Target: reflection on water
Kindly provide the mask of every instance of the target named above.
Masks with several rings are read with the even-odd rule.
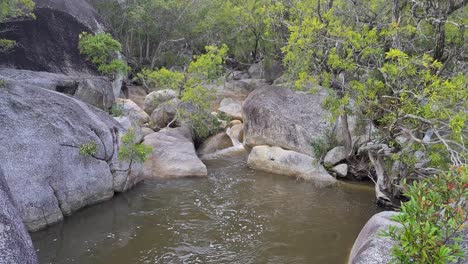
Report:
[[[129,192],[116,196],[113,200],[87,208],[68,218],[62,223],[32,235],[41,263],[111,263],[115,264],[140,263],[236,263],[240,264],[257,263],[291,264],[298,263],[345,263],[349,251],[362,226],[379,209],[374,205],[373,190],[368,186],[347,184],[332,188],[319,189],[308,183],[281,176],[252,171],[246,167],[244,159],[209,161],[209,177],[205,179],[186,179],[144,182]]]

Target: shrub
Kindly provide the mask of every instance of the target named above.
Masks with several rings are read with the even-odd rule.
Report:
[[[448,172],[409,185],[405,195],[410,200],[402,204],[400,213],[393,220],[401,224],[402,228],[391,227],[383,235],[391,238],[397,242],[392,251],[394,263],[416,263],[420,264],[431,263],[453,263],[465,254],[459,247],[459,242],[463,240],[462,231],[467,220],[468,178],[468,169],[463,167],[453,168]]]
[[[191,62],[188,69],[188,73],[192,76],[190,77],[200,80],[213,81],[217,79],[222,75],[223,71],[223,66],[225,58],[229,49],[224,43],[220,48],[213,46],[206,46],[205,48],[207,52],[199,56],[194,56],[194,61]]]
[[[143,81],[145,85],[154,88],[171,89],[179,91],[184,84],[185,80],[185,76],[183,73],[175,71],[171,71],[165,68],[160,69],[155,71],[148,69],[144,69],[139,73],[137,74],[137,78]]]
[[[90,34],[86,32],[84,32],[79,35],[79,42],[78,46],[81,54],[85,55],[89,61],[91,61],[98,69],[101,73],[107,75],[114,78],[116,73],[125,74],[129,71],[129,68],[125,62],[119,59],[114,59],[121,51],[121,45],[117,40],[113,39],[111,35],[107,33],[99,33],[95,35]]]
[[[96,155],[97,154],[98,146],[95,142],[89,142],[79,146],[79,151],[80,155],[87,157],[91,157]]]
[[[146,162],[147,157],[152,153],[152,147],[144,145],[144,144],[137,142],[136,137],[133,130],[131,128],[122,138],[122,144],[120,147],[118,154],[118,160],[121,162],[126,161],[130,162],[130,163],[134,161],[140,163]]]
[[[113,117],[119,117],[124,115],[124,113],[123,106],[121,104],[115,103],[114,103],[111,108],[110,113]]]

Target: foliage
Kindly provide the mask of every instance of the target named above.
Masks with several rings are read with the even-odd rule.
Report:
[[[287,44],[282,49],[289,80],[293,81],[297,89],[302,90],[311,83],[323,86],[332,91],[324,104],[332,113],[334,118],[352,114],[378,128],[381,133],[376,137],[371,139],[374,149],[361,148],[356,159],[367,159],[369,155],[374,156],[372,163],[398,163],[406,169],[382,172],[376,177],[387,177],[380,191],[392,195],[398,195],[400,179],[432,175],[446,169],[448,164],[463,165],[467,160],[467,123],[466,110],[468,106],[468,82],[463,54],[466,44],[459,40],[466,38],[465,26],[462,13],[466,10],[461,0],[438,1],[434,0],[420,1],[392,1],[376,0],[354,1],[339,0],[333,1],[307,0],[292,3],[288,27],[290,32]],[[427,166],[415,166],[416,162],[409,158],[422,150],[429,159]],[[397,139],[402,137],[408,139],[403,144]],[[346,145],[353,148],[353,141]],[[368,168],[364,168],[363,173],[367,174]]]
[[[113,58],[119,55],[118,54],[121,50],[121,44],[113,38],[110,34],[106,33],[99,33],[95,35],[90,34],[86,32],[80,33],[78,48],[79,46],[80,53],[86,55],[88,59],[95,65],[101,73],[115,78],[115,74],[125,74],[128,72],[129,68],[123,60]]]
[[[110,114],[114,117],[119,117],[124,115],[124,112],[123,105],[118,103],[114,103],[111,108],[110,110]]]
[[[209,81],[213,81],[217,79],[222,75],[223,69],[224,60],[229,49],[224,43],[220,48],[213,46],[205,46],[206,53],[198,56],[194,56],[194,60],[190,64],[187,71],[191,78],[198,80]]]
[[[393,220],[402,225],[398,228],[392,225],[383,235],[391,238],[397,242],[392,251],[395,263],[416,263],[420,264],[431,263],[454,263],[465,254],[458,244],[464,239],[462,231],[468,218],[466,210],[468,195],[468,169],[463,167],[453,167],[450,171],[419,182],[412,182],[405,194],[410,200],[402,204],[401,211]]]
[[[22,19],[29,18],[35,18],[33,12],[35,4],[32,0],[0,0],[0,23],[4,23],[9,21]],[[12,40],[4,39],[0,39],[0,52],[4,52],[9,50],[15,46],[16,42]],[[8,29],[3,29],[3,32],[8,31]]]
[[[185,80],[185,76],[183,73],[175,71],[171,71],[163,67],[161,69],[153,71],[149,69],[144,69],[139,73],[137,75],[137,79],[142,80],[145,85],[150,87],[154,89],[156,88],[161,89],[172,89],[176,91],[180,91],[184,84]]]
[[[96,155],[97,154],[98,146],[95,142],[89,142],[79,146],[79,151],[80,155],[87,157],[91,157]]]
[[[146,145],[142,143],[137,142],[135,134],[133,129],[129,129],[121,138],[122,143],[119,150],[118,154],[118,158],[120,162],[124,161],[141,163],[145,162],[147,158],[152,152],[152,147]]]

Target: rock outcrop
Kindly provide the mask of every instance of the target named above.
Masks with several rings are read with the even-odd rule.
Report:
[[[152,154],[149,156],[144,165],[144,177],[149,179],[154,178],[175,178],[191,176],[207,176],[207,168],[197,156],[192,139],[190,130],[185,127],[180,127],[176,128],[165,128],[158,132],[146,136],[143,143],[153,148]]]
[[[99,108],[107,110],[111,107],[115,100],[112,84],[105,77],[101,77],[88,75],[68,75],[45,72],[38,72],[26,70],[9,69],[5,68],[0,68],[0,79],[10,83],[16,83],[22,85],[29,85],[36,88],[41,88],[59,92],[65,94],[74,98],[92,105]]]
[[[34,248],[33,247],[31,239],[23,224],[21,216],[16,208],[9,189],[4,177],[2,170],[0,168],[0,264],[34,264],[38,263]]]
[[[354,244],[350,254],[349,264],[386,264],[390,263],[391,257],[391,249],[395,243],[389,238],[380,236],[380,233],[391,225],[398,226],[396,222],[392,221],[391,217],[397,214],[396,212],[386,211],[375,215],[368,221],[361,231]]]
[[[0,125],[3,129],[0,135],[0,160],[6,176],[6,181],[10,188],[12,196],[25,223],[29,230],[37,230],[61,220],[64,215],[68,215],[85,206],[111,198],[115,191],[120,191],[132,187],[127,182],[136,183],[136,181],[125,179],[126,184],[122,188],[120,171],[128,172],[129,168],[117,161],[117,154],[119,150],[119,136],[126,130],[107,113],[60,93],[40,88],[27,84],[7,83],[6,87],[0,89]],[[84,145],[95,146],[95,151],[80,153]]]
[[[78,46],[79,34],[83,32],[99,32],[104,30],[104,24],[94,8],[85,0],[35,0],[36,4],[35,13],[36,19],[17,21],[5,24],[5,27],[15,28],[12,30],[3,32],[0,36],[17,41],[21,45],[17,45],[10,53],[0,53],[0,66],[7,67],[29,70],[71,74],[79,73],[96,73],[95,67],[86,61],[79,53]]]
[[[325,186],[336,183],[336,179],[331,176],[314,158],[304,154],[292,151],[282,149],[278,147],[260,146],[256,146],[252,150],[248,158],[248,166],[253,169],[260,170],[272,173],[277,174],[300,178],[312,181],[318,185]]]
[[[327,94],[324,90],[320,90],[314,93],[309,93],[295,92],[289,89],[269,86],[266,86],[251,93],[243,104],[244,132],[244,143],[251,147],[263,145],[278,146],[284,149],[291,150],[308,155],[313,155],[311,145],[316,140],[323,138],[328,128],[328,112],[322,108],[322,103]]]

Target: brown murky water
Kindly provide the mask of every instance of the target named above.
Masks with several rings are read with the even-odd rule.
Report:
[[[111,201],[87,208],[68,218],[62,223],[32,235],[41,263],[106,263],[118,264],[149,263],[179,264],[206,263],[234,263],[238,264],[261,263],[283,264],[345,263],[355,238],[366,221],[379,210],[375,205],[371,186],[347,184],[332,188],[318,189],[312,184],[281,176],[252,171],[246,167],[244,159],[209,161],[209,177],[204,179],[187,179],[147,182],[142,183],[129,192],[117,196]]]

